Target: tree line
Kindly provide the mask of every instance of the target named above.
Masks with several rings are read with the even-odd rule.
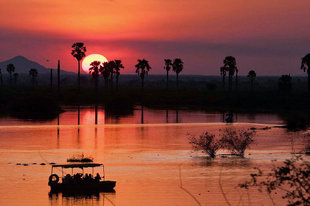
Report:
[[[119,77],[121,73],[121,70],[125,68],[121,60],[112,60],[107,62],[103,62],[95,61],[90,63],[89,73],[94,80],[96,90],[98,90],[98,79],[100,75],[104,78],[105,84],[105,88],[109,87],[113,90],[115,79],[116,85],[116,90],[118,90],[119,84]],[[236,58],[232,56],[226,56],[223,61],[223,66],[220,67],[220,73],[222,80],[222,86],[225,91],[226,87],[226,76],[228,79],[228,90],[233,91],[233,79],[235,82],[235,89],[238,90],[238,71]],[[176,82],[177,90],[179,87],[179,76],[184,67],[184,62],[179,58],[175,58],[174,60],[168,59],[164,59],[164,69],[166,72],[166,88],[169,89],[169,73],[171,69],[176,73]],[[77,60],[78,66],[78,91],[80,92],[80,79],[81,62],[86,55],[86,46],[81,42],[77,42],[72,45],[71,55]],[[151,67],[148,60],[144,59],[137,59],[138,63],[135,65],[137,74],[141,80],[141,88],[143,91],[145,78],[152,68]],[[307,73],[308,78],[307,83],[309,93],[310,91],[310,53],[302,57],[300,69]],[[280,90],[287,91],[291,90],[292,84],[291,82],[292,78],[289,73],[288,75],[282,75],[278,81],[278,86]],[[12,85],[12,83],[16,84],[19,74],[15,72],[15,66],[12,64],[8,64],[6,69],[9,74],[9,84]],[[251,69],[247,76],[249,80],[251,90],[254,90],[254,83],[257,75],[255,70]],[[35,86],[38,73],[37,69],[33,68],[30,68],[29,73],[33,86]],[[3,87],[3,76],[0,68],[0,86]],[[52,86],[52,76],[51,78],[51,88]]]

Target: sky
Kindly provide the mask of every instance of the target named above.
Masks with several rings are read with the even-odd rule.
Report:
[[[219,69],[225,57],[230,55],[235,56],[240,75],[246,75],[252,68],[259,75],[304,74],[299,68],[303,56],[310,52],[310,0],[161,0],[27,0],[0,0],[0,62],[18,55],[22,55],[47,67],[56,67],[59,58],[63,69],[70,71],[77,71],[77,62],[71,55],[71,47],[74,42],[84,42],[87,48],[87,55],[96,53],[104,55],[108,60],[121,59],[125,67],[124,73],[132,75],[135,71],[134,66],[138,59],[146,58],[152,68],[150,74],[164,74],[164,58],[181,58],[184,62],[184,69],[182,74],[219,75]]]

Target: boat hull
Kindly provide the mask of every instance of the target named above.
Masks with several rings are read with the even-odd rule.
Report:
[[[101,182],[79,183],[74,183],[68,184],[60,183],[52,184],[50,185],[51,191],[52,193],[57,192],[114,192],[114,188],[116,184],[116,182],[114,181],[99,181]]]

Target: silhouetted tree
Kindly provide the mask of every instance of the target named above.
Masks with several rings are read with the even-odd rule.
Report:
[[[220,73],[222,77],[222,84],[224,90],[225,88],[225,79],[227,71],[227,70],[224,66],[220,68]]]
[[[302,58],[301,68],[300,66],[300,68],[305,72],[307,72],[308,76],[308,92],[310,92],[310,53],[306,55]]]
[[[103,77],[105,81],[105,87],[107,90],[108,86],[108,81],[110,74],[110,67],[108,62],[104,62],[102,66],[100,66],[99,71]]]
[[[247,130],[238,130],[238,131],[231,129],[224,129],[224,130],[221,135],[222,136],[220,140],[221,146],[223,148],[225,148],[229,150],[234,154],[239,156],[244,157],[244,153],[247,148],[254,142],[254,137],[256,134],[256,132],[255,131]]]
[[[14,81],[15,86],[17,84],[17,80],[19,75],[18,73],[14,73],[13,75]]]
[[[210,158],[215,158],[216,154],[216,153],[221,147],[221,143],[220,141],[216,139],[215,135],[206,131],[198,137],[193,136],[189,137],[189,142],[192,146],[195,151],[200,150],[201,150],[210,156]]]
[[[36,78],[38,75],[37,69],[33,68],[29,70],[29,76],[31,77],[32,81],[32,85],[35,86],[35,82]]]
[[[136,72],[141,79],[141,88],[143,92],[144,84],[144,79],[146,75],[147,75],[151,68],[147,60],[143,59],[138,59],[138,64],[135,65],[136,69]]]
[[[95,83],[96,98],[98,95],[98,86],[99,70],[101,62],[97,61],[93,61],[90,65],[91,67],[89,69],[89,74],[91,74],[93,79],[94,79]]]
[[[223,61],[225,70],[228,71],[229,83],[229,91],[233,90],[232,89],[232,80],[235,73],[236,73],[236,88],[238,84],[237,80],[238,76],[237,77],[238,73],[238,70],[236,66],[236,61],[235,57],[231,56],[227,56]]]
[[[7,67],[7,72],[9,73],[10,77],[9,78],[11,84],[12,81],[12,74],[13,74],[15,70],[15,66],[12,64],[8,64]]]
[[[177,88],[179,87],[179,74],[183,69],[183,62],[180,58],[176,58],[175,60],[174,58],[174,61],[172,65],[174,73],[175,72],[176,72]]]
[[[253,90],[253,84],[256,77],[256,72],[254,70],[250,70],[247,77],[249,78],[251,86],[251,90]]]
[[[118,84],[120,73],[120,69],[124,69],[124,67],[121,62],[121,60],[114,60],[115,64],[115,69],[116,83],[116,88],[118,91],[118,86],[119,82]]]
[[[164,69],[165,69],[167,73],[166,78],[167,79],[166,82],[166,88],[168,89],[169,76],[169,72],[172,66],[172,60],[170,59],[165,59],[164,62],[165,60],[165,65]]]
[[[116,69],[116,64],[114,60],[112,60],[108,62],[110,71],[110,88],[112,92],[113,90],[113,86],[114,76]]]
[[[86,47],[85,48],[84,43],[80,42],[77,42],[72,45],[72,51],[71,53],[73,57],[77,59],[78,63],[78,90],[80,93],[80,64],[81,60],[85,57]]]
[[[280,90],[283,91],[287,92],[291,90],[292,86],[291,80],[292,80],[291,76],[289,75],[283,75],[279,78],[278,85]]]

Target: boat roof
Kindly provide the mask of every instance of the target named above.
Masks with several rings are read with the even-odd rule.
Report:
[[[99,167],[103,165],[104,164],[92,163],[81,163],[77,164],[58,164],[52,165],[52,167],[56,167],[69,168],[79,168],[94,167]]]

